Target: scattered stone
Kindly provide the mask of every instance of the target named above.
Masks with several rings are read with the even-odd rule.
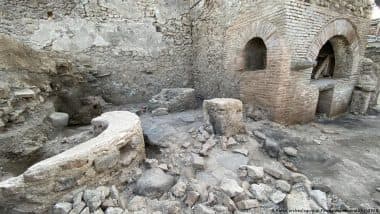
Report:
[[[36,97],[36,93],[33,90],[29,89],[20,89],[22,90],[18,90],[14,92],[14,96],[17,98],[34,98]]]
[[[89,208],[91,212],[95,211],[101,204],[102,203],[101,199],[102,197],[102,193],[100,191],[96,190],[85,190],[83,196],[83,198],[86,203],[86,204]]]
[[[53,208],[53,214],[68,214],[72,209],[72,204],[67,202],[60,202],[62,203],[57,203]]]
[[[265,141],[264,148],[270,157],[274,158],[278,158],[280,150],[280,148],[278,144],[278,143],[271,139],[267,138]]]
[[[255,137],[257,137],[258,140],[265,141],[266,139],[266,135],[263,133],[257,130],[256,129],[253,133]]]
[[[177,197],[181,197],[184,196],[185,193],[187,188],[187,184],[186,183],[182,181],[178,181],[176,185],[173,186],[171,190],[173,194]]]
[[[224,179],[223,179],[220,185],[220,188],[230,197],[235,197],[235,196],[244,192],[244,189],[240,187],[238,183],[234,180],[226,178]]]
[[[145,198],[141,196],[135,196],[129,201],[128,205],[128,209],[133,212],[137,211],[142,210],[147,207],[147,202]]]
[[[238,144],[236,141],[233,137],[229,137],[226,145],[228,147],[230,147]]]
[[[90,210],[89,207],[87,207],[81,211],[80,214],[90,214]]]
[[[264,176],[264,169],[263,167],[259,167],[247,165],[246,166],[242,166],[242,168],[245,168],[247,170],[248,176],[252,178],[254,180],[258,180],[263,178]]]
[[[300,190],[298,190],[293,188],[293,190],[287,195],[286,200],[286,206],[288,210],[309,210],[311,209],[310,206],[308,199],[308,197],[306,193]]]
[[[313,199],[317,204],[323,208],[323,209],[328,210],[327,198],[326,193],[319,190],[312,190],[310,194],[311,198],[313,198]]]
[[[105,208],[112,207],[117,207],[118,205],[118,201],[114,199],[108,198],[106,199],[102,202],[101,207],[105,209]]]
[[[236,153],[243,154],[244,156],[248,156],[249,151],[247,149],[241,148],[243,149],[234,149],[233,152]]]
[[[286,155],[287,154],[289,156],[296,157],[298,152],[297,149],[296,149],[293,147],[284,147],[283,149]]]
[[[194,191],[189,191],[186,198],[185,203],[188,207],[192,207],[198,200],[200,196],[200,194],[198,192]]]
[[[145,164],[146,164],[148,168],[154,168],[158,167],[158,160],[156,159],[145,159]]]
[[[286,160],[281,160],[281,162],[283,165],[284,166],[288,169],[294,172],[298,172],[298,168],[291,162]]]
[[[100,186],[95,189],[101,193],[101,199],[103,200],[109,196],[110,194],[110,188],[109,188],[105,186]]]
[[[80,214],[80,213],[84,208],[86,205],[85,203],[81,201],[82,202],[80,202],[74,206],[73,207],[73,208],[70,212],[69,214]]]
[[[265,167],[264,170],[264,172],[268,174],[277,179],[280,179],[283,175],[284,174],[281,170],[271,167]]]
[[[277,188],[282,191],[284,192],[288,192],[286,193],[290,192],[291,188],[291,186],[287,181],[283,180],[277,180],[276,182],[276,186],[275,184],[276,188]]]
[[[69,115],[67,113],[59,112],[55,112],[49,115],[49,119],[53,125],[54,126],[60,128],[67,126],[69,121]]]
[[[312,189],[315,190],[319,190],[323,192],[328,193],[332,192],[331,188],[329,186],[322,184],[315,184],[315,182],[312,186]]]
[[[121,214],[123,213],[123,209],[120,208],[110,207],[106,209],[105,214]]]
[[[80,192],[74,195],[72,202],[73,200],[73,207],[77,206],[78,204],[82,202],[83,195],[83,191]]]
[[[158,167],[159,168],[165,171],[168,171],[169,169],[167,164],[159,164]]]
[[[94,212],[92,213],[95,214],[104,214],[103,210],[101,209],[99,209]]]
[[[209,138],[206,142],[206,143],[202,145],[202,148],[200,152],[199,153],[204,156],[207,156],[208,155],[208,151],[216,145],[216,140],[213,138]]]
[[[269,186],[265,184],[252,184],[250,190],[253,195],[256,199],[260,201],[264,201],[268,200],[267,195],[268,193],[272,191],[272,188]]]
[[[192,164],[194,168],[199,169],[204,169],[205,167],[205,163],[204,158],[199,156],[199,155],[192,153]]]
[[[155,116],[160,116],[167,115],[169,113],[167,108],[159,108],[152,110],[152,115]]]
[[[187,123],[192,123],[196,121],[195,117],[192,115],[181,115],[179,119],[184,122]]]
[[[201,204],[197,204],[194,208],[194,213],[199,214],[216,214],[216,212],[212,209],[208,207],[205,205]]]
[[[270,195],[270,199],[273,203],[278,204],[280,203],[285,199],[286,195],[286,194],[282,192],[277,190],[278,191],[276,191]]]
[[[228,214],[230,213],[227,207],[220,205],[216,205],[213,207],[216,212],[216,213],[221,214]]]
[[[243,105],[241,101],[236,99],[224,98],[216,98],[209,100],[205,100],[203,104],[203,108],[205,121],[207,125],[211,126],[214,134],[227,136],[228,137],[241,133],[245,133],[245,126],[243,122],[243,115],[242,113],[243,109]]]
[[[152,197],[161,195],[162,193],[166,192],[173,186],[174,182],[174,178],[171,176],[164,173],[161,169],[157,168],[146,170],[143,174],[138,180],[136,186],[135,192],[138,194],[146,196],[152,196]]]
[[[260,204],[257,200],[253,199],[250,199],[246,200],[240,201],[236,203],[237,207],[241,210],[246,210],[259,207],[260,205]]]

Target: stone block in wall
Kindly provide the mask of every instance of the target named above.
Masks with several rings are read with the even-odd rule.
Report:
[[[203,108],[205,123],[211,127],[212,127],[214,134],[219,135],[224,135],[228,137],[241,133],[245,133],[245,127],[243,121],[243,105],[241,101],[236,99],[226,98],[216,98],[209,100],[205,100],[203,104]]]
[[[366,114],[369,106],[370,101],[372,94],[372,92],[363,91],[359,90],[355,90],[353,93],[350,111],[355,114]]]
[[[164,108],[168,109],[169,112],[174,112],[183,111],[189,109],[193,109],[197,107],[197,104],[195,94],[195,90],[191,88],[171,88],[169,89],[162,89],[160,93],[152,97],[149,101],[149,108],[151,109]]]
[[[21,213],[46,213],[51,206],[63,196],[86,186],[105,185],[120,185],[123,181],[120,180],[120,173],[127,171],[133,171],[145,157],[145,145],[140,121],[138,116],[132,113],[124,111],[116,111],[114,112],[107,112],[91,121],[95,129],[105,130],[96,137],[76,146],[57,155],[34,164],[19,176],[10,178],[4,181],[0,182],[0,203],[2,207],[7,209],[11,213],[16,210]]]

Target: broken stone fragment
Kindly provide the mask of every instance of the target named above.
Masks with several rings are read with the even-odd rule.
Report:
[[[307,194],[303,191],[295,188],[287,195],[286,200],[286,206],[288,210],[311,210]]]
[[[257,200],[253,199],[249,199],[247,200],[243,200],[236,203],[237,207],[241,210],[246,210],[258,207],[260,206],[260,204]]]
[[[236,180],[226,178],[224,179],[223,179],[220,185],[220,188],[230,197],[235,197],[235,196],[244,192],[244,189],[241,187],[239,185]]]
[[[185,203],[188,207],[192,207],[198,200],[200,196],[200,194],[198,192],[194,191],[189,191],[186,198]]]
[[[78,214],[83,210],[86,205],[85,203],[81,201],[82,202],[80,202],[74,206],[72,210],[71,210],[69,214]]]
[[[128,206],[129,211],[131,211],[133,212],[145,209],[147,207],[147,203],[146,198],[145,198],[141,196],[135,196],[129,201]]]
[[[323,192],[319,190],[312,190],[310,194],[311,198],[320,206],[324,209],[327,210],[328,210],[327,198],[326,193]]]
[[[82,202],[83,195],[83,191],[80,192],[74,195],[72,202],[73,202],[73,207],[75,207],[80,203]]]
[[[267,152],[269,156],[273,158],[277,158],[279,156],[280,148],[278,144],[278,143],[271,139],[267,138],[265,141],[264,148]]]
[[[245,156],[248,156],[249,151],[246,149],[243,148],[239,149],[234,149],[232,152],[241,154]]]
[[[272,191],[272,188],[266,184],[262,184],[262,183],[260,184],[252,184],[251,187],[250,191],[257,200],[262,201],[267,201],[268,199],[267,195]]]
[[[90,210],[89,207],[87,207],[81,211],[80,214],[90,214]]]
[[[245,127],[243,121],[243,105],[241,101],[236,99],[226,98],[216,98],[209,100],[205,100],[203,104],[203,109],[205,121],[206,125],[212,127],[213,133],[217,135],[223,135],[229,137],[241,133],[245,133]]]
[[[22,90],[18,90],[14,92],[14,96],[17,98],[35,98],[36,96],[36,95],[35,91],[34,91],[30,89],[20,89]]]
[[[160,116],[167,115],[169,113],[167,108],[159,108],[152,110],[152,115],[155,116]]]
[[[123,209],[116,207],[110,207],[105,210],[105,214],[121,214],[123,213]]]
[[[197,204],[194,208],[194,213],[201,214],[216,214],[216,212],[212,209],[203,204]]]
[[[227,147],[233,146],[238,144],[234,138],[232,137],[231,136],[228,140],[226,146],[227,144]]]
[[[101,209],[99,209],[94,212],[92,213],[95,214],[104,214],[103,210]]]
[[[199,169],[204,169],[205,167],[205,163],[204,158],[199,156],[199,155],[192,153],[191,157],[192,156],[191,160],[192,158],[192,164],[194,168]]]
[[[89,190],[89,189],[84,191],[83,198],[86,203],[86,204],[89,208],[91,212],[95,211],[101,205],[102,201],[102,194],[100,191],[96,190]]]
[[[271,166],[273,167],[266,167],[264,168],[264,172],[268,174],[277,179],[279,179],[285,174],[282,171],[275,166]]]
[[[69,115],[67,113],[59,112],[55,112],[51,114],[50,113],[49,117],[48,117],[52,124],[54,126],[58,128],[62,128],[68,125],[69,119]]]
[[[279,204],[280,203],[285,199],[286,195],[286,194],[282,192],[277,190],[278,191],[273,192],[270,196],[271,197],[269,197],[272,202],[276,204]]]
[[[54,205],[53,210],[53,214],[69,214],[69,213],[72,209],[72,204],[67,202],[62,202],[60,203],[56,203],[58,204]]]
[[[276,186],[275,184],[276,188],[277,188],[282,191],[284,192],[288,192],[286,193],[290,192],[291,188],[291,186],[287,181],[283,180],[277,180],[276,182]]]
[[[208,139],[205,144],[202,145],[202,148],[200,152],[199,153],[204,156],[207,156],[208,155],[208,151],[216,145],[216,140],[212,137]]]
[[[258,140],[265,141],[266,139],[266,135],[263,133],[257,130],[256,129],[253,133]]]
[[[174,196],[179,197],[180,197],[184,196],[187,188],[187,184],[186,183],[182,181],[178,181],[177,184],[174,185],[171,190]]]
[[[166,192],[173,186],[174,182],[174,178],[170,175],[165,174],[161,169],[157,168],[146,170],[143,174],[137,181],[135,192],[138,194],[146,196],[153,196],[151,197],[159,196],[163,193]]]
[[[244,165],[239,168],[246,169],[247,171],[247,175],[253,179],[254,180],[258,180],[263,178],[264,176],[264,171],[263,167],[259,167],[247,165]]]
[[[296,149],[293,147],[284,147],[283,149],[286,155],[287,154],[289,156],[297,157],[295,156],[297,156],[297,151],[298,153],[297,149]]]

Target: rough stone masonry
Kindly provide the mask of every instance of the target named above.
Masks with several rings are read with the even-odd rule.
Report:
[[[116,104],[145,101],[164,88],[185,87],[194,87],[199,98],[227,97],[240,98],[252,112],[261,112],[274,121],[290,124],[311,121],[314,117],[320,102],[326,106],[319,113],[334,117],[348,110],[350,99],[358,74],[357,70],[360,59],[364,55],[371,5],[368,0],[342,0],[338,1],[324,0],[307,1],[299,0],[252,1],[178,0],[154,1],[147,0],[129,1],[114,0],[108,1],[89,0],[85,1],[10,1],[2,0],[0,10],[1,19],[0,32],[7,34],[25,43],[38,50],[54,52],[73,57],[73,68],[84,74],[89,95],[101,95],[105,100]],[[321,91],[312,81],[312,67],[317,65],[318,54],[326,43],[332,44],[335,55],[334,82],[329,91]],[[251,60],[261,61],[262,68],[257,70],[246,66]],[[250,53],[261,53],[263,56]]]

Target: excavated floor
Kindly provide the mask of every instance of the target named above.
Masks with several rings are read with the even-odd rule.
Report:
[[[292,146],[298,149],[298,156],[290,159],[300,172],[308,176],[313,183],[327,185],[334,193],[345,201],[352,207],[380,207],[373,200],[376,196],[376,188],[380,186],[380,115],[361,116],[346,115],[335,120],[319,119],[312,123],[287,127],[267,121],[246,121],[247,126],[250,131],[259,130],[279,143],[281,147]],[[168,142],[178,148],[178,154],[184,149],[179,146],[191,139],[188,131],[201,125],[202,117],[202,111],[189,111],[185,112],[153,117],[147,114],[141,116],[144,131],[157,133],[156,138],[166,138]],[[218,172],[218,170],[235,170],[239,166],[234,166],[231,162],[239,164],[248,162],[255,165],[271,165],[278,161],[271,158],[263,152],[261,145],[247,143],[243,147],[249,150],[248,158],[243,156],[216,148],[213,149],[209,156],[208,166],[209,170],[198,174],[198,178],[203,179],[210,183],[216,184],[215,174],[224,175],[225,172]],[[164,156],[171,152],[164,152],[163,155],[154,155],[155,159],[169,159],[173,157]],[[171,145],[166,145],[167,149],[175,152]]]

